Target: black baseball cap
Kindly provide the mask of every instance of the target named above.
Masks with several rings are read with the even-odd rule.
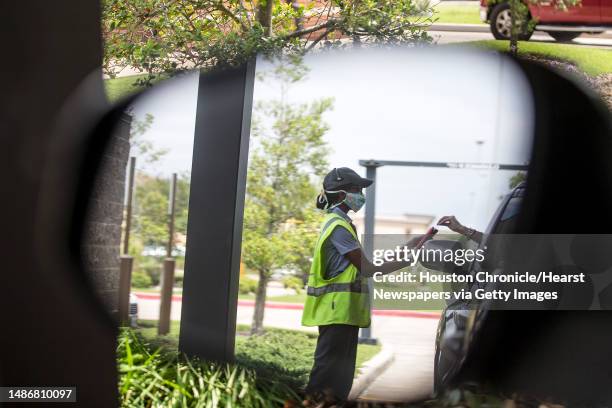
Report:
[[[340,187],[355,186],[363,188],[370,186],[373,182],[373,180],[361,177],[352,169],[345,167],[341,167],[339,168],[335,168],[326,175],[323,182],[323,188],[327,191],[333,191],[339,189]]]

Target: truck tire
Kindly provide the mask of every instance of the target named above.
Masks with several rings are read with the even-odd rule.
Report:
[[[547,33],[557,41],[562,42],[568,42],[578,37],[583,33],[579,32],[573,32],[556,31],[552,31]]]
[[[511,16],[510,5],[507,3],[500,3],[493,8],[489,17],[491,31],[495,39],[500,40],[510,40],[511,26]],[[528,29],[526,22],[522,31],[518,36],[518,39],[522,41],[528,41],[534,31]]]

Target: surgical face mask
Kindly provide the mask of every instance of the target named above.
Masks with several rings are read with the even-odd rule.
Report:
[[[360,192],[357,193],[353,192],[347,192],[343,190],[336,191],[325,191],[328,193],[335,193],[344,192],[346,196],[343,201],[334,205],[329,208],[334,208],[344,202],[352,211],[357,212],[362,208],[366,200],[364,194]]]
[[[348,207],[355,212],[357,212],[362,208],[366,201],[365,197],[363,193],[352,193],[348,192],[350,193],[346,193],[346,197],[344,200]]]

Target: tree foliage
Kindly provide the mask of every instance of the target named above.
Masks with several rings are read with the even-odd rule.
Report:
[[[288,103],[286,95],[289,85],[300,79],[301,68],[288,69],[282,63],[274,71],[273,77],[280,85],[280,98],[258,104],[255,111],[256,118],[252,131],[254,146],[251,153],[247,181],[243,236],[243,260],[248,268],[259,272],[259,283],[256,295],[256,304],[252,328],[253,333],[260,333],[262,326],[266,287],[271,274],[275,269],[292,267],[303,271],[311,256],[319,221],[314,208],[314,200],[317,190],[313,176],[321,176],[327,168],[327,147],[323,138],[328,129],[323,116],[332,106],[332,99],[324,98],[307,103]]]
[[[524,181],[526,181],[526,172],[525,172],[520,171],[515,174],[509,179],[509,189],[513,189],[517,186]]]
[[[156,247],[165,246],[168,240],[168,200],[170,184],[169,179],[140,172],[137,176],[135,182],[134,197],[133,236],[144,245]],[[190,186],[188,175],[182,174],[177,179],[177,189],[175,207],[175,233],[185,235],[187,226],[188,199]]]
[[[135,180],[133,202],[133,229],[131,233],[135,240],[131,241],[137,246],[165,246],[168,239],[168,201],[170,185],[170,179],[155,174],[155,170],[160,161],[168,153],[168,149],[159,148],[147,137],[147,133],[154,121],[154,116],[148,112],[141,118],[135,117],[133,110],[129,110],[133,117],[131,122],[130,135],[130,155],[136,157],[137,169]],[[187,212],[189,189],[189,174],[182,174],[177,177],[177,190],[175,208],[175,233],[180,234],[186,234]]]
[[[256,53],[271,54],[281,50],[302,54],[322,42],[330,45],[341,45],[340,38],[366,42],[381,42],[390,43],[424,41],[429,39],[425,30],[431,21],[428,7],[417,7],[412,0],[327,0],[302,3],[283,0],[104,0],[103,5],[103,32],[105,51],[104,72],[112,77],[128,66],[153,76],[162,73],[172,73],[185,69],[238,64],[251,57]]]
[[[514,56],[518,55],[518,39],[521,33],[526,31],[530,32],[534,30],[538,21],[529,15],[529,9],[528,5],[533,5],[552,6],[558,10],[567,12],[571,7],[577,7],[581,5],[581,0],[508,0],[510,7],[512,19],[511,25],[510,52]]]
[[[154,172],[157,164],[169,151],[169,149],[156,147],[154,143],[146,137],[146,133],[150,128],[154,121],[154,117],[151,113],[146,113],[143,118],[137,118],[132,109],[127,110],[132,115],[132,119],[130,127],[130,155],[136,157],[138,166],[140,170],[150,174]]]

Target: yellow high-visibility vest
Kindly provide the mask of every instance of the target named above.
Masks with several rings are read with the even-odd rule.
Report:
[[[361,278],[358,270],[352,263],[338,275],[328,279],[324,278],[323,267],[322,263],[324,258],[322,252],[324,242],[330,235],[335,227],[339,226],[346,229],[358,240],[356,233],[348,222],[338,214],[331,212],[324,219],[320,235],[315,247],[314,255],[308,281],[307,295],[302,318],[302,326],[317,326],[335,324],[344,324],[362,327],[369,327],[371,323],[370,312],[370,303],[367,279]]]

